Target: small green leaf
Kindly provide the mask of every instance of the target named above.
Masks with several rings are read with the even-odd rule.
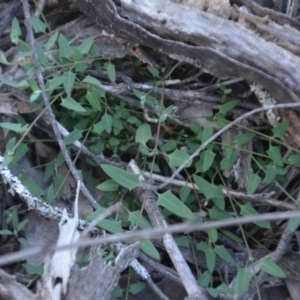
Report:
[[[107,70],[108,76],[111,82],[115,83],[116,79],[116,75],[115,68],[114,63],[113,65],[110,61],[107,66]]]
[[[26,263],[23,263],[22,266],[30,273],[35,274],[41,276],[43,276],[44,272],[44,264],[38,265],[38,266]]]
[[[206,126],[206,128],[205,126],[203,131],[202,138],[202,143],[206,142],[213,134],[213,128],[211,127]]]
[[[94,91],[88,91],[86,95],[85,96],[88,101],[93,108],[97,111],[101,111],[101,105],[99,99]]]
[[[218,231],[214,228],[210,229],[208,231],[209,240],[213,243],[217,243],[216,242],[218,238]]]
[[[21,133],[25,131],[26,131],[27,125],[25,126],[21,126],[21,124],[9,123],[0,123],[0,127],[1,127],[8,130],[13,131],[17,133]]]
[[[205,251],[206,261],[208,269],[211,273],[214,271],[216,260],[216,253],[210,248],[206,250]]]
[[[102,84],[101,83],[98,79],[97,79],[89,75],[87,76],[83,79],[83,82],[93,84],[97,86]]]
[[[231,214],[230,213],[223,210],[222,210],[215,205],[210,209],[208,209],[209,215],[212,220],[222,220],[230,218],[232,218]]]
[[[255,133],[248,132],[248,133],[237,135],[235,137],[235,142],[240,146],[250,141],[255,137]]]
[[[289,125],[290,121],[288,120],[289,121],[285,121],[281,123],[271,130],[273,131],[273,136],[276,138],[282,138],[286,132],[287,129]]]
[[[69,71],[68,72],[64,72],[65,81],[63,83],[65,90],[67,94],[68,95],[70,96],[75,80],[76,76],[73,72]]]
[[[300,155],[290,155],[288,159],[288,163],[292,165],[296,165],[300,164]]]
[[[45,195],[45,193],[37,184],[33,179],[34,178],[27,178],[23,183],[28,189],[31,193],[36,195],[41,196]]]
[[[79,52],[83,55],[83,54],[87,54],[90,50],[90,49],[94,42],[94,37],[88,37],[90,38],[86,38],[83,42],[78,48]]]
[[[177,145],[177,141],[170,139],[172,140],[168,140],[161,148],[163,151],[167,152],[174,151],[172,150],[176,149]]]
[[[169,191],[166,192],[162,194],[159,194],[157,204],[168,209],[170,211],[176,215],[181,217],[185,219],[189,219],[190,220],[195,218],[195,217],[191,210],[182,202],[174,195]]]
[[[147,68],[149,72],[150,72],[153,77],[159,78],[159,70],[158,72],[157,68],[153,67],[148,65]]]
[[[253,174],[250,174],[247,187],[247,193],[249,194],[253,194],[257,189],[261,181],[261,179],[259,175],[255,174],[251,173]]]
[[[101,165],[101,166],[104,172],[119,184],[124,187],[128,188],[130,190],[134,189],[140,185],[139,179],[139,175],[128,172],[116,167],[108,165],[102,164]]]
[[[243,216],[248,216],[259,215],[259,214],[253,206],[249,203],[243,205],[241,204],[239,204],[241,210],[240,213]],[[257,226],[268,229],[270,229],[270,225],[269,222],[265,221],[261,221],[253,223],[257,225]]]
[[[62,106],[70,110],[72,110],[78,112],[86,112],[86,110],[76,101],[72,98],[72,97],[68,96],[64,99],[63,97],[62,100],[61,106]]]
[[[97,223],[97,227],[98,226],[103,229],[109,232],[114,233],[119,233],[123,232],[122,223],[122,221],[117,221],[105,219],[104,219]]]
[[[117,183],[113,180],[108,180],[98,185],[96,188],[102,191],[109,192],[117,191],[119,187],[119,184]]]
[[[99,122],[95,124],[93,128],[93,132],[99,134],[97,135],[101,135],[101,134],[105,129],[102,121],[99,121]]]
[[[60,86],[63,85],[64,81],[65,81],[65,77],[63,76],[57,76],[52,79],[48,79],[46,83],[46,88],[51,91],[56,89]]]
[[[239,244],[243,243],[243,240],[233,233],[229,231],[225,230],[221,230],[222,233],[229,238],[235,242]]]
[[[60,34],[59,37],[59,42],[58,40],[59,48],[59,56],[62,58],[70,58],[72,54],[72,48],[70,47],[68,42],[64,35]]]
[[[175,151],[168,155],[170,162],[171,165],[175,167],[179,167],[189,159],[190,155],[187,153],[181,150],[175,149]],[[189,163],[185,165],[186,168],[191,166],[192,162],[191,160]]]
[[[29,85],[28,81],[24,80],[22,80],[18,82],[13,81],[5,78],[4,77],[0,77],[0,82],[4,84],[14,88],[18,88],[20,89],[29,87]]]
[[[272,181],[273,183],[273,181],[277,174],[277,170],[275,165],[274,164],[270,164],[267,166],[266,173],[264,181],[266,185],[270,184]]]
[[[247,291],[251,280],[253,275],[251,272],[249,272],[247,268],[238,268],[237,279],[236,288],[237,286],[237,291],[238,296],[240,296]]]
[[[18,44],[19,42],[19,36],[23,35],[22,34],[20,26],[18,21],[15,17],[12,22],[11,28],[10,31],[10,39],[13,44]]]
[[[199,286],[204,287],[202,288],[208,287],[211,281],[212,274],[207,270],[203,272],[203,273],[198,280]]]
[[[145,288],[146,288],[146,283],[142,282],[138,282],[138,283],[131,284],[130,287],[130,292],[134,295],[138,294],[139,293]]]
[[[185,202],[190,194],[191,193],[191,189],[185,186],[181,188],[180,191],[180,198],[182,202]]]
[[[203,172],[206,172],[211,166],[214,161],[215,155],[215,153],[210,150],[207,150],[203,152],[204,157],[203,164]]]
[[[129,212],[128,222],[129,220],[131,223],[130,229],[136,228],[147,229],[152,228],[152,227],[148,220],[142,215],[140,211],[135,211],[133,212]]]
[[[295,232],[298,228],[300,224],[300,218],[293,218],[289,220],[288,225],[289,223],[289,229],[290,227],[291,232]]]
[[[186,236],[182,236],[180,237],[174,238],[175,241],[178,246],[183,247],[189,248],[190,246],[190,241],[188,237]]]
[[[269,151],[268,149],[267,153],[269,156],[277,165],[282,167],[283,165],[283,160],[279,149],[276,145],[276,147],[270,146]]]
[[[31,20],[33,28],[36,34],[37,33],[46,33],[46,29],[47,27],[45,23],[41,21],[38,17],[33,14],[31,17]]]
[[[230,264],[234,264],[234,261],[231,255],[224,246],[225,245],[219,245],[221,246],[216,245],[214,249],[215,253],[224,260]]]
[[[13,235],[13,232],[9,230],[0,230],[0,235]]]
[[[160,260],[160,256],[157,250],[153,244],[150,240],[146,239],[147,240],[142,240],[139,242],[139,246],[142,251],[147,255],[157,260]]]
[[[24,220],[20,222],[17,226],[17,228],[16,228],[18,232],[23,229],[24,226],[28,223],[28,219],[24,219]]]
[[[139,126],[137,131],[136,133],[135,140],[136,142],[141,144],[145,146],[146,146],[147,141],[152,137],[151,127],[147,124],[142,124],[144,125]]]
[[[77,141],[82,137],[82,135],[81,131],[80,131],[75,128],[69,135],[64,138],[64,141],[65,145],[69,145],[72,144]]]
[[[102,117],[101,120],[105,130],[106,130],[107,133],[111,133],[112,127],[112,118],[109,114],[105,113]]]
[[[45,46],[46,50],[48,50],[49,51],[54,45],[56,41],[58,36],[58,32],[56,31],[55,33],[51,35],[49,39],[46,43]]]
[[[0,63],[2,63],[6,65],[8,64],[8,62],[3,52],[1,50],[0,52]]]
[[[227,112],[231,110],[238,105],[240,101],[238,100],[234,100],[229,102],[228,102],[220,106],[220,108],[219,112],[225,116]]]
[[[280,278],[286,278],[286,276],[284,272],[281,267],[274,262],[269,256],[268,258],[264,259],[263,260],[260,265],[260,270],[270,275]]]
[[[84,72],[88,67],[87,63],[84,61],[84,57],[83,56],[78,49],[74,49],[73,53],[73,57],[75,64],[75,71],[80,73],[84,73]]]

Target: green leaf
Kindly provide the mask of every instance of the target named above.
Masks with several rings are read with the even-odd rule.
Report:
[[[61,106],[62,106],[70,110],[72,110],[78,112],[86,112],[86,110],[76,101],[72,98],[72,97],[68,96],[64,99],[63,97],[62,100]]]
[[[287,129],[289,125],[290,121],[288,120],[289,121],[285,121],[281,123],[271,130],[273,131],[273,136],[276,138],[282,138],[286,132]]]
[[[2,63],[6,65],[8,64],[8,62],[3,52],[1,50],[0,52],[0,63]]]
[[[44,264],[42,264],[38,265],[38,266],[26,263],[23,263],[22,265],[29,273],[36,274],[36,275],[43,276],[44,272]]]
[[[202,288],[208,287],[211,281],[212,274],[207,270],[203,272],[203,273],[198,280],[199,286],[204,287]]]
[[[117,221],[105,219],[97,223],[97,227],[98,226],[103,229],[109,232],[114,233],[119,233],[123,232],[122,223],[122,221]]]
[[[212,199],[217,206],[221,209],[223,210],[225,207],[225,203],[223,194],[221,188],[215,185],[210,183],[201,177],[196,175],[193,175],[193,178],[196,184],[207,199]]]
[[[45,202],[49,204],[53,204],[55,200],[55,193],[53,184],[51,184],[48,190],[46,197]]]
[[[117,191],[119,187],[119,184],[117,183],[113,180],[108,180],[98,185],[96,188],[102,191],[109,192]]]
[[[16,229],[18,232],[23,229],[24,226],[28,223],[28,219],[25,219],[18,224]]]
[[[22,124],[8,123],[0,123],[0,127],[1,127],[8,130],[18,133],[22,133],[22,132],[26,131],[27,125],[23,126],[20,125]]]
[[[233,233],[229,231],[225,230],[221,230],[222,233],[229,238],[235,242],[239,244],[243,243],[243,240]]]
[[[73,53],[73,57],[75,64],[75,71],[80,73],[84,73],[84,72],[88,67],[87,63],[84,61],[84,57],[83,56],[78,49],[74,49]]]
[[[130,190],[134,189],[140,185],[139,179],[139,175],[128,172],[116,167],[108,165],[103,164],[99,165],[101,166],[104,172],[119,184],[124,187],[128,188]]]
[[[227,112],[231,110],[238,105],[240,101],[238,100],[234,100],[229,102],[228,102],[222,105],[221,106],[219,112],[225,116]]]
[[[139,246],[142,251],[147,255],[157,260],[160,260],[160,256],[157,250],[153,244],[150,240],[146,239],[147,240],[142,240],[139,242]]]
[[[83,56],[83,54],[87,54],[90,50],[90,49],[94,42],[94,37],[88,37],[90,38],[86,38],[80,46],[79,45],[78,50]]]
[[[82,137],[82,135],[81,131],[80,131],[75,128],[69,135],[64,138],[64,141],[65,145],[69,145],[72,144],[77,141]]]
[[[153,77],[159,78],[159,73],[158,69],[152,66],[149,66],[148,64],[147,68],[149,72],[150,72]]]
[[[216,260],[216,253],[210,248],[204,251],[206,257],[206,261],[208,269],[211,273],[214,271]]]
[[[23,35],[22,34],[20,26],[18,21],[15,17],[12,22],[12,25],[10,31],[10,39],[13,44],[18,44],[19,42],[19,36]]]
[[[264,181],[266,185],[270,184],[272,181],[273,183],[273,181],[277,174],[277,170],[275,165],[273,164],[269,164],[267,167],[266,173]]]
[[[76,76],[73,72],[69,71],[68,72],[64,72],[65,81],[63,83],[65,90],[68,96],[70,96],[75,80]]]
[[[60,33],[58,42],[59,46],[59,56],[62,58],[70,58],[72,54],[72,48],[70,47],[68,42],[64,35],[61,34]]]
[[[189,248],[190,246],[190,241],[188,237],[186,236],[182,236],[180,237],[175,237],[174,239],[177,245],[181,247],[184,247]]]
[[[115,68],[114,63],[113,65],[110,61],[107,66],[107,70],[108,76],[111,82],[115,83],[116,79],[116,75]]]
[[[290,155],[288,159],[288,163],[292,165],[296,165],[300,164],[300,155]]]
[[[0,77],[0,82],[11,87],[20,89],[25,88],[27,88],[29,85],[28,81],[24,80],[22,80],[18,82],[13,81],[5,78],[4,77]]]
[[[168,155],[170,162],[171,165],[175,167],[179,167],[185,162],[189,159],[190,155],[184,151],[176,149],[175,150],[175,151]],[[192,162],[191,160],[189,163],[185,165],[186,168],[191,166]]]
[[[0,230],[0,235],[13,235],[13,232],[9,230]]]
[[[249,203],[243,205],[241,204],[239,204],[241,210],[240,213],[243,216],[248,216],[259,215],[259,214],[253,206]],[[258,226],[264,228],[269,229],[271,228],[269,222],[265,221],[261,221],[257,222],[253,222]]]
[[[36,195],[41,196],[45,195],[45,193],[36,183],[33,179],[34,178],[27,178],[23,183],[28,189],[31,193]]]
[[[250,174],[247,187],[247,193],[249,194],[253,194],[255,192],[259,185],[261,181],[261,179],[259,175],[255,174],[251,173],[253,174]]]
[[[48,79],[46,85],[47,90],[50,90],[51,91],[56,89],[64,83],[65,79],[65,77],[63,76],[57,76],[52,79]]]
[[[138,282],[138,283],[131,284],[130,287],[130,292],[134,295],[138,294],[139,293],[145,288],[146,288],[146,283],[142,282]]]
[[[128,222],[129,220],[131,223],[131,224],[130,228],[133,229],[137,228],[146,229],[152,228],[152,227],[148,220],[142,215],[140,211],[135,211],[133,212],[129,212]]]
[[[260,270],[270,275],[280,278],[286,278],[286,276],[284,272],[281,267],[274,262],[270,257],[263,259],[260,265]]]
[[[93,84],[97,86],[102,84],[101,83],[98,79],[97,79],[89,75],[87,76],[83,79],[83,82]]]
[[[208,209],[209,215],[212,220],[222,220],[230,218],[232,218],[231,214],[230,213],[223,210],[222,210],[215,205],[210,209]]]
[[[230,264],[234,264],[234,261],[231,255],[224,246],[225,245],[219,245],[221,246],[216,245],[214,249],[215,253],[224,260]]]
[[[277,165],[282,167],[283,165],[283,160],[279,149],[276,145],[276,147],[270,146],[269,151],[268,149],[267,153],[269,156]]]
[[[95,92],[96,91],[88,91],[86,95],[85,96],[88,101],[93,108],[97,111],[101,111],[101,105],[98,97]]]
[[[51,65],[48,60],[42,47],[40,44],[36,43],[35,46],[36,52],[38,56],[38,60],[42,67],[47,67],[51,66]]]
[[[185,202],[190,194],[191,193],[191,189],[185,186],[181,188],[180,191],[180,198],[182,202]]]
[[[212,243],[216,243],[216,242],[218,238],[218,232],[215,228],[211,228],[213,229],[209,229],[207,232],[209,237],[209,239]]]
[[[236,288],[237,286],[237,291],[238,296],[240,296],[247,291],[251,280],[253,275],[251,272],[249,272],[247,268],[238,268],[237,279]]]
[[[105,113],[102,117],[101,120],[105,130],[106,130],[107,133],[111,133],[112,127],[112,118],[109,114]]]
[[[36,34],[37,33],[46,33],[46,29],[47,27],[45,23],[41,21],[38,17],[33,14],[32,16],[31,14],[31,20],[33,28]]]
[[[56,31],[55,33],[51,35],[49,39],[46,43],[45,46],[46,50],[48,50],[49,51],[54,45],[56,41],[58,36],[58,32]]]
[[[177,141],[170,139],[172,140],[168,140],[161,148],[164,152],[169,152],[174,150],[175,148],[176,150],[177,145]]]
[[[298,228],[300,224],[300,218],[293,218],[289,220],[288,225],[289,223],[289,229],[290,227],[291,232],[295,232]]]
[[[235,142],[240,146],[250,141],[254,138],[256,134],[254,133],[248,132],[248,133],[237,135],[235,137]]]
[[[202,143],[206,142],[213,134],[213,128],[207,126],[205,127],[204,128],[202,136]]]
[[[152,137],[151,127],[147,124],[142,124],[144,125],[139,126],[135,136],[135,141],[138,143],[142,144],[142,145],[146,146],[147,141]]]
[[[191,210],[182,202],[174,195],[169,191],[166,192],[162,194],[159,194],[157,204],[168,209],[170,211],[176,215],[182,217],[182,218],[191,220],[195,218],[195,217]]]
[[[206,172],[211,166],[214,161],[215,155],[215,153],[210,150],[207,150],[203,152],[204,157],[203,162],[203,172]]]

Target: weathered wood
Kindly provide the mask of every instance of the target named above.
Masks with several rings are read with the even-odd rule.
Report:
[[[147,46],[168,54],[174,58],[206,69],[211,73],[219,77],[234,77],[239,76],[250,82],[258,83],[266,88],[278,102],[299,102],[300,86],[298,82],[300,75],[300,58],[284,49],[265,40],[240,24],[233,21],[221,18],[201,11],[197,11],[170,1],[148,0],[138,1],[120,0],[118,6],[111,0],[73,0],[80,10],[87,14],[101,27],[132,43]],[[291,36],[298,36],[298,32],[291,32]]]

